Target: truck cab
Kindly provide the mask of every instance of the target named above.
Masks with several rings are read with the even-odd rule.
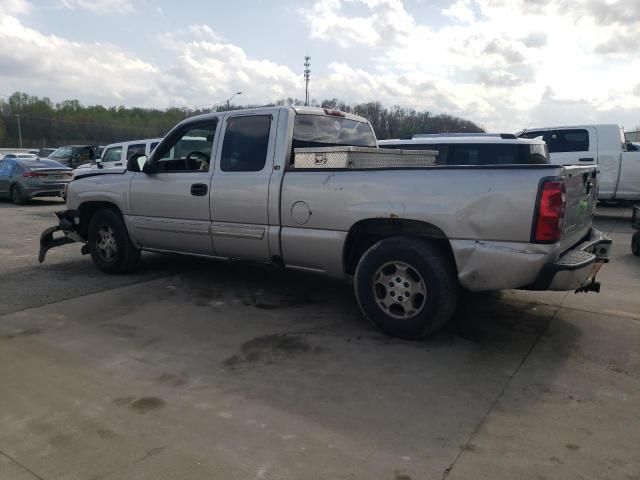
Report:
[[[551,127],[528,129],[517,134],[521,138],[536,138],[541,137],[548,145],[551,163],[561,165],[597,165],[599,170],[599,200],[640,200],[640,151],[628,148],[623,129],[619,126],[614,124],[587,125]]]

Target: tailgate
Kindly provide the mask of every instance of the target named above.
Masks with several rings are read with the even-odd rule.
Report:
[[[564,168],[566,183],[566,205],[565,218],[561,246],[563,251],[573,246],[585,237],[589,232],[592,226],[592,221],[596,206],[597,200],[598,181],[597,176],[597,167],[593,166],[568,166]]]

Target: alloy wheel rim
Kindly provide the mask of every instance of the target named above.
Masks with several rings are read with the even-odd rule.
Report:
[[[105,261],[112,261],[117,253],[117,243],[113,229],[107,225],[101,225],[98,229],[97,250],[100,257]]]
[[[392,261],[384,264],[377,270],[373,277],[372,285],[374,297],[377,304],[385,313],[393,318],[405,320],[413,318],[423,310],[427,299],[427,289],[425,281],[418,271],[409,264],[398,261]]]

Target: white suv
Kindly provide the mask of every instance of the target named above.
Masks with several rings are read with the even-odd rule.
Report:
[[[108,144],[104,149],[101,158],[97,159],[96,163],[101,164],[101,168],[109,168],[126,167],[127,161],[132,155],[139,153],[143,154],[147,156],[151,153],[163,138],[153,138],[151,139],[144,139]],[[82,171],[88,168],[98,168],[97,164],[87,164],[79,167],[73,172]]]

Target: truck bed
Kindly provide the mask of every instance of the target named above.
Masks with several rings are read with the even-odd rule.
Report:
[[[404,168],[363,170],[329,169],[300,171],[290,170],[284,175],[281,200],[282,248],[287,263],[315,270],[336,269],[335,274],[339,275],[341,248],[354,225],[363,220],[381,218],[396,220],[409,219],[427,223],[462,251],[491,244],[496,262],[521,261],[527,259],[538,267],[549,261],[554,261],[565,251],[580,241],[591,230],[591,214],[595,204],[595,191],[586,192],[585,187],[594,171],[593,167],[567,167],[555,165],[513,165],[509,166],[439,166],[410,169]],[[530,241],[540,183],[543,179],[567,176],[567,209],[564,235],[559,245],[534,244]],[[534,278],[513,279],[504,273],[498,281],[486,281],[487,289],[510,288],[525,284]],[[301,208],[309,211],[308,219],[302,221],[295,215]],[[308,256],[308,248],[320,248],[326,255]],[[528,268],[532,276],[537,268]]]

